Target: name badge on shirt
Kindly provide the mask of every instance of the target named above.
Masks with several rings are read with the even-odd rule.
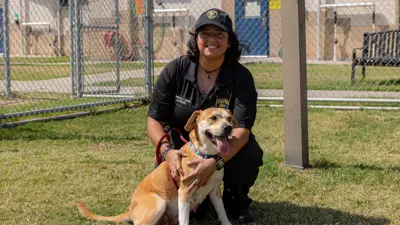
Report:
[[[186,99],[177,95],[175,97],[175,102],[180,105],[183,106],[187,107],[188,106],[190,105],[190,100],[188,99]]]
[[[221,108],[228,109],[229,105],[229,100],[224,98],[219,98],[221,99],[217,99],[216,102],[216,106],[217,108]]]

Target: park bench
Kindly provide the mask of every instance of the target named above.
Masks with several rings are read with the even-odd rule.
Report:
[[[389,31],[375,32],[372,33],[368,32],[364,33],[363,43],[362,48],[354,48],[353,51],[352,61],[351,82],[354,83],[355,79],[355,71],[356,65],[362,65],[362,76],[365,77],[366,69],[366,65],[373,66],[400,66],[400,47],[399,49],[400,30],[387,30]],[[362,54],[361,57],[357,57],[356,54],[357,50],[361,50]]]

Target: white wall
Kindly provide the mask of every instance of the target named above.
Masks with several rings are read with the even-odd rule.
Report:
[[[306,0],[306,11],[311,12],[317,12],[318,4],[319,1],[323,4],[331,4],[354,3],[361,3],[370,2],[375,3],[376,9],[376,24],[381,26],[386,25],[396,25],[398,16],[397,13],[397,0],[311,0]],[[351,18],[351,25],[360,26],[367,26],[372,24],[372,7],[347,7],[345,8],[338,8],[337,13],[338,17],[345,18]],[[329,14],[328,13],[328,17],[333,18],[333,13]]]
[[[206,11],[208,9],[216,7],[217,8],[221,8],[221,0],[160,0],[162,1],[162,5],[167,9],[177,9],[186,8],[189,10],[190,20],[190,26],[194,26],[196,19],[200,16],[202,12]],[[155,4],[155,9],[162,9],[163,7]]]

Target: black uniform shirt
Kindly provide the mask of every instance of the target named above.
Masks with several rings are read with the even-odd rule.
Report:
[[[170,126],[179,129],[187,135],[184,129],[185,124],[195,110],[204,109],[211,107],[218,107],[227,108],[231,110],[237,119],[239,128],[246,128],[251,129],[254,123],[256,115],[256,108],[257,94],[253,78],[249,70],[237,62],[229,64],[224,63],[215,82],[215,85],[206,96],[201,93],[197,84],[197,63],[190,60],[188,56],[181,56],[168,64],[161,73],[154,87],[151,101],[148,112],[148,116],[158,121],[165,122]]]

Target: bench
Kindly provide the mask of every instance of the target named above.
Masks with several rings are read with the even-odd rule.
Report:
[[[378,32],[370,33],[368,32],[364,33],[363,43],[362,48],[354,48],[353,51],[352,61],[351,82],[354,83],[355,79],[355,71],[356,65],[362,65],[362,75],[364,79],[366,71],[366,65],[375,66],[400,66],[400,47],[399,49],[400,30],[389,30],[387,31]],[[362,54],[361,57],[357,57],[356,54],[357,50],[362,50]]]

